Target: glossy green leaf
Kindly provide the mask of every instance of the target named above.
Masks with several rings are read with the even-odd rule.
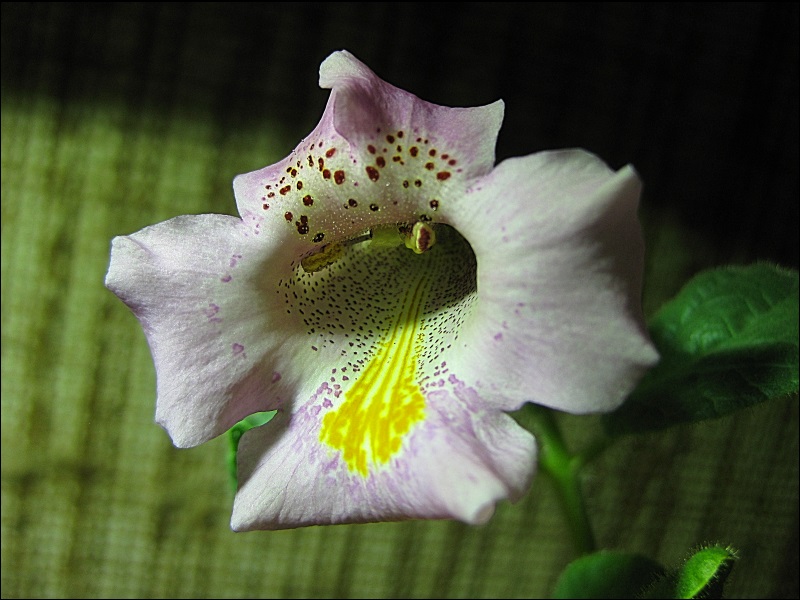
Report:
[[[593,599],[636,598],[646,588],[664,574],[663,567],[651,559],[638,554],[613,551],[600,551],[580,558],[569,564],[559,577],[553,594],[553,598],[576,599],[580,598]]]
[[[783,398],[798,392],[798,272],[763,264],[756,264],[748,267],[729,267],[703,272],[691,280],[674,299],[664,305],[649,323],[651,336],[661,355],[661,362],[648,373],[623,407],[603,418],[607,429],[612,435],[662,429],[673,425],[724,416],[742,408],[772,399]]]

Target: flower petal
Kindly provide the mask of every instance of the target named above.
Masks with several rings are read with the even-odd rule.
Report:
[[[450,360],[451,368],[471,375],[468,382],[503,409],[511,410],[528,401],[575,413],[611,410],[619,405],[658,356],[647,335],[641,311],[641,285],[644,247],[636,214],[641,183],[630,166],[615,173],[594,156],[581,150],[543,153],[505,161],[470,191],[450,223],[468,239],[478,258],[478,301],[461,337],[462,353]]]
[[[220,215],[199,215],[178,217],[113,240],[110,265],[105,284],[128,305],[140,321],[148,340],[156,368],[158,396],[156,418],[179,447],[194,446],[222,433],[239,420],[252,413],[277,408],[286,393],[286,380],[280,381],[283,369],[293,370],[288,358],[280,352],[287,334],[281,326],[279,309],[270,310],[267,297],[256,283],[275,265],[264,265],[264,257],[274,254],[274,243],[253,234],[259,230],[248,227],[241,219]]]
[[[320,85],[333,89],[319,125],[281,162],[234,178],[234,189],[240,214],[260,214],[305,244],[307,250],[355,237],[373,224],[413,223],[418,220],[437,220],[437,211],[446,210],[451,198],[461,197],[472,179],[490,172],[494,161],[494,149],[503,114],[503,102],[475,108],[448,108],[426,102],[383,81],[348,52],[341,51],[330,56],[320,68]]]
[[[435,518],[456,518],[471,524],[483,523],[493,514],[496,501],[508,497],[515,501],[526,491],[533,475],[536,451],[533,437],[502,412],[485,410],[485,405],[474,392],[458,382],[428,396],[426,406],[427,417],[406,440],[401,451],[366,477],[349,469],[341,454],[319,441],[321,424],[318,397],[293,415],[281,413],[267,425],[248,431],[241,440],[238,454],[240,487],[234,503],[232,526],[234,530],[275,529],[323,524]]]
[[[444,151],[461,157],[465,176],[471,178],[488,173],[494,165],[496,139],[503,117],[504,105],[501,100],[484,107],[468,108],[450,108],[429,103],[382,80],[365,65],[347,51],[338,51],[329,56],[320,67],[320,87],[332,89],[331,104],[335,130],[356,147],[373,138],[377,127],[389,133],[398,130],[405,130],[426,137],[434,145],[444,144]]]

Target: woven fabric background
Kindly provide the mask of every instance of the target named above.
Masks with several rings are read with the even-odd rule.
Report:
[[[133,316],[103,285],[110,239],[179,214],[211,212],[235,214],[231,178],[283,158],[316,123],[328,94],[317,86],[318,63],[333,50],[347,47],[385,79],[432,102],[463,107],[505,98],[507,116],[498,147],[498,159],[566,145],[587,147],[616,167],[632,161],[646,182],[642,208],[649,250],[644,306],[649,314],[701,267],[765,260],[798,267],[798,9],[796,3],[463,3],[2,3],[2,598],[357,597],[546,597],[562,567],[574,557],[550,482],[540,477],[518,505],[502,504],[489,524],[477,528],[451,522],[409,522],[234,534],[228,528],[231,500],[224,438],[191,450],[176,450],[154,421],[154,372],[143,334]],[[599,459],[587,473],[586,493],[600,546],[642,552],[668,565],[676,565],[692,547],[711,540],[732,544],[742,552],[727,589],[730,597],[798,598],[798,404],[796,399],[756,407],[731,418],[624,440]],[[575,445],[599,427],[594,417],[561,419]]]

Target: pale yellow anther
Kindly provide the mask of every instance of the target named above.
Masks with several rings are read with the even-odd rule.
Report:
[[[333,243],[324,246],[317,252],[301,260],[301,267],[308,273],[313,273],[321,270],[334,263],[342,256],[344,249],[342,245]]]
[[[431,248],[436,242],[435,230],[427,223],[420,221],[414,224],[410,235],[405,240],[405,246],[418,254],[422,254]]]

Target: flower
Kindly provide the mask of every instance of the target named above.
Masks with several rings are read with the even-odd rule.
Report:
[[[530,402],[580,414],[616,408],[657,356],[645,333],[640,304],[643,245],[636,214],[641,183],[631,166],[615,172],[591,154],[578,150],[539,153],[494,164],[494,148],[504,109],[501,101],[479,108],[449,108],[428,103],[383,81],[347,51],[331,54],[320,67],[320,86],[332,90],[320,123],[283,161],[233,180],[239,217],[220,215],[181,216],[113,240],[106,285],[137,315],[146,335],[157,371],[157,419],[178,447],[195,446],[220,434],[251,413],[278,410],[274,420],[243,435],[238,452],[239,486],[233,506],[232,527],[237,530],[286,528],[316,524],[453,517],[472,524],[487,521],[499,499],[517,500],[526,492],[536,467],[535,439],[506,413]]]

